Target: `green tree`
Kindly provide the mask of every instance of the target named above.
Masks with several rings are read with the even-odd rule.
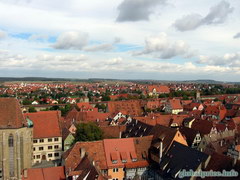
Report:
[[[27,99],[24,99],[22,102],[23,105],[30,105],[31,103],[31,101]]]
[[[106,95],[105,95],[103,96],[102,97],[102,101],[110,101],[111,100],[110,96]]]
[[[99,104],[97,103],[95,107],[99,109],[97,110],[101,110],[105,112],[106,112],[106,108],[107,108],[105,104]]]
[[[65,105],[64,109],[62,106],[60,109],[62,117],[63,116],[65,116],[71,108],[71,106],[72,105],[69,104]]]
[[[37,110],[35,108],[31,106],[31,108],[30,106],[28,110],[29,112],[30,113],[37,112]]]
[[[76,131],[74,144],[75,143],[79,141],[90,141],[101,140],[103,137],[103,132],[95,123],[91,122],[87,123],[82,123],[77,125],[77,129]]]
[[[59,106],[57,105],[55,105],[49,108],[51,109],[48,110],[59,110]]]

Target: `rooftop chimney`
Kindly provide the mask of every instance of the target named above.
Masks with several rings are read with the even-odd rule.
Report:
[[[80,157],[83,158],[85,156],[86,152],[85,153],[85,148],[80,148]]]
[[[238,160],[238,158],[234,157],[233,160],[233,164],[232,162],[233,168],[235,166]]]
[[[23,172],[24,178],[27,178],[28,177],[27,170],[28,169],[24,169]]]
[[[159,150],[159,163],[161,162],[163,151],[162,153],[163,149],[163,144],[162,139],[160,139]]]
[[[119,133],[119,138],[121,138],[122,134],[121,130]]]

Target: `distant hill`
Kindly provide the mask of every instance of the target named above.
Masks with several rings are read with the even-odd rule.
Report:
[[[139,80],[133,79],[113,79],[95,78],[84,79],[68,78],[55,78],[37,77],[0,77],[0,83],[2,82],[21,81],[43,81],[50,81],[61,82],[61,81],[65,82],[69,81],[76,82],[97,82],[110,81],[128,82],[132,82],[144,84],[146,83],[150,84],[159,83],[186,83],[205,84],[240,84],[240,82],[227,82],[211,80],[207,79],[193,80],[175,81],[174,80],[170,81],[166,80],[150,80],[152,79],[147,80],[137,79]]]

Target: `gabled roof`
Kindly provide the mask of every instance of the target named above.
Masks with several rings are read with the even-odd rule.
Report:
[[[189,146],[192,146],[192,144],[195,138],[198,133],[198,131],[194,130],[194,129],[182,126],[182,127],[179,128],[179,130],[183,136],[184,135],[186,138],[186,140]]]
[[[160,167],[163,177],[168,178],[176,178],[178,172],[185,169],[187,171],[191,170],[196,171],[199,166],[203,163],[206,162],[209,157],[210,156],[206,154],[179,143],[175,141],[174,141],[171,146],[167,153],[164,155],[160,163]]]
[[[63,158],[65,159],[65,166],[67,171],[72,170],[74,170],[79,164],[82,158],[80,152],[82,147],[88,154],[88,157],[91,157],[92,160],[95,161],[96,166],[97,166],[101,169],[107,169],[107,167],[105,153],[103,142],[104,141],[93,141],[91,142],[77,142],[72,148],[68,150],[63,154]]]
[[[128,161],[126,163],[132,162],[132,159],[136,159],[137,157],[135,148],[133,140],[133,138],[126,138],[122,139],[105,139],[103,140],[106,158],[106,160],[108,168],[120,167],[124,167],[124,163],[123,160],[124,160]],[[125,156],[122,160],[121,153],[126,155]]]
[[[152,147],[154,147],[158,149],[159,143],[159,139],[161,139],[163,143],[163,152],[167,150],[173,141],[175,136],[177,132],[177,130],[176,129],[163,126],[159,125],[155,125],[157,126],[154,126],[149,134],[152,135],[153,135]]]
[[[20,128],[28,125],[22,113],[18,100],[14,98],[0,98],[0,129],[16,128]]]
[[[233,159],[230,157],[222,154],[214,153],[212,155],[211,153],[211,158],[208,165],[207,166],[206,170],[221,171],[224,169],[226,170],[230,170],[233,169]]]
[[[190,127],[200,132],[201,135],[209,134],[210,133],[213,126],[213,122],[206,120],[196,120],[192,123],[192,127]]]
[[[85,155],[79,164],[74,170],[74,171],[79,172],[77,180],[84,180],[82,179],[89,180],[98,180],[103,179],[102,175],[98,172],[97,168],[94,166],[94,162],[91,162],[91,161],[87,155]]]
[[[58,137],[62,136],[61,134],[61,130],[59,120],[60,116],[59,111],[38,111],[40,112],[29,113],[25,113],[24,116],[29,118],[29,119],[33,121],[33,137],[34,139],[43,138]]]
[[[170,99],[169,102],[172,109],[183,109],[183,108],[179,99]]]
[[[148,159],[148,152],[150,151],[148,151],[151,145],[151,144],[153,137],[154,136],[146,136],[142,137],[136,137],[133,139],[135,148],[136,149],[137,157],[138,160],[144,160]]]
[[[142,114],[142,112],[141,105],[139,100],[129,100],[125,101],[109,101],[108,104],[108,110],[110,114],[115,114],[116,112],[120,112],[124,111],[128,114],[127,115],[137,116]]]
[[[169,93],[170,91],[169,87],[164,85],[150,85],[146,88],[148,88],[148,91],[152,92],[155,88],[156,90],[156,92],[159,93]]]
[[[133,137],[148,136],[150,133],[153,127],[153,126],[147,124],[137,120],[133,119],[132,120],[128,125],[127,123],[126,130],[122,133],[122,137]]]
[[[65,180],[66,178],[64,171],[64,167],[62,166],[58,166],[58,167],[40,168],[35,168],[27,169],[27,175],[26,179],[23,174],[22,179],[23,180],[55,180]]]
[[[123,126],[100,126],[101,130],[102,129],[104,134],[103,135],[104,139],[109,138],[118,138],[120,137],[120,133],[124,132],[126,130],[126,126],[125,125]]]

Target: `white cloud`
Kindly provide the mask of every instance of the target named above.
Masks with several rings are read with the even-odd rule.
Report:
[[[109,60],[104,63],[107,65],[118,65],[122,64],[123,60],[121,57],[117,57],[119,58],[114,58]]]
[[[134,55],[143,55],[150,54],[157,58],[168,59],[172,58],[176,56],[191,56],[192,54],[189,47],[185,42],[181,40],[177,41],[170,41],[166,34],[164,33],[160,33],[159,35],[151,36],[146,38],[145,41],[145,46],[143,50],[139,52],[135,52]]]
[[[101,44],[89,46],[84,48],[83,50],[85,51],[89,51],[89,52],[93,51],[91,52],[98,51],[109,51],[113,49],[113,45],[111,44],[110,44],[104,43],[106,44]]]
[[[240,53],[226,53],[225,55],[221,56],[202,56],[204,55],[199,56],[199,60],[195,61],[200,64],[204,64],[218,66],[232,66],[232,67],[236,66],[240,66]]]
[[[112,43],[105,43],[94,45],[88,46],[83,48],[84,51],[92,52],[99,51],[109,51],[113,49],[114,49],[114,45],[120,43],[121,41],[121,39],[117,37],[115,38],[114,39]]]
[[[235,34],[233,38],[235,39],[240,38],[240,31],[239,33]]]
[[[66,72],[64,76],[69,76],[73,70],[76,73],[81,72],[87,76],[91,77],[95,75],[108,74],[109,77],[116,72],[115,77],[121,77],[135,74],[137,78],[157,78],[161,79],[170,78],[197,77],[202,75],[202,72],[206,72],[205,77],[215,71],[218,77],[222,77],[230,80],[235,77],[236,70],[239,66],[239,59],[231,60],[227,60],[219,53],[224,52],[238,52],[239,40],[233,39],[233,35],[239,30],[239,12],[237,9],[240,5],[240,1],[225,1],[215,0],[211,1],[207,0],[196,1],[188,0],[179,1],[165,0],[161,1],[153,0],[104,0],[104,2],[97,0],[90,0],[83,3],[77,0],[53,0],[49,1],[45,0],[0,0],[0,20],[1,28],[9,35],[4,41],[0,41],[0,49],[8,49],[8,53],[11,52],[11,57],[2,58],[1,63],[1,67],[12,68],[17,65],[20,67],[13,73],[17,76],[18,72],[24,72],[25,68],[32,69],[32,74],[26,74],[32,76],[39,72],[35,69],[40,68],[46,70],[45,76],[52,76],[54,71]],[[186,27],[192,29],[204,26],[207,28],[199,28],[198,31],[193,31],[189,33],[183,33],[179,31],[175,31],[172,27],[174,21],[188,14],[190,14],[186,21],[179,24],[183,30]],[[65,32],[76,32],[80,34],[79,32],[85,32],[89,35],[85,40],[75,41],[71,39],[69,35],[61,39]],[[203,59],[196,64],[196,54],[191,50],[195,50],[200,54],[204,54],[208,59],[204,61]],[[84,51],[87,55],[86,60],[73,61],[77,55]],[[120,40],[112,41],[116,37],[120,37],[122,42],[119,46],[114,45]],[[150,35],[157,34],[164,31],[168,36],[154,36]],[[116,18],[121,16],[121,21],[128,21],[128,23],[120,23],[116,22]],[[169,61],[156,61],[156,58],[169,58]],[[20,38],[25,34],[32,34],[31,38]],[[125,2],[127,5],[121,9],[118,8]],[[48,58],[39,57],[42,54],[47,54]],[[56,36],[58,38],[56,43],[51,42]],[[166,73],[161,76],[156,76],[159,72]],[[227,76],[225,72],[231,72],[230,70],[234,71]],[[132,52],[134,53],[142,56],[132,56]],[[84,39],[84,35],[80,35],[79,39]],[[232,12],[232,6],[237,10]],[[121,61],[116,60],[119,56]],[[220,24],[216,26],[209,24]],[[8,59],[11,64],[6,63]],[[167,2],[166,7],[163,3]],[[21,22],[24,18],[24,24]],[[82,51],[73,51],[75,49]],[[2,57],[4,53],[0,52]],[[152,75],[147,77],[148,73]],[[56,47],[53,49],[48,47]],[[4,76],[3,69],[1,69]]]
[[[7,37],[7,33],[3,31],[0,30],[0,40],[6,37]]]
[[[154,9],[160,5],[165,4],[167,0],[125,0],[118,6],[119,14],[116,20],[120,22],[125,21],[134,21],[149,20],[149,16],[154,13]]]
[[[182,18],[175,21],[174,26],[180,31],[184,31],[193,30],[203,25],[218,24],[224,23],[229,14],[233,12],[233,8],[232,6],[231,8],[229,3],[225,1],[221,1],[220,3],[215,6],[211,7],[209,13],[204,17],[198,14],[190,14],[183,17]]]
[[[59,35],[56,42],[53,46],[54,48],[59,49],[75,49],[80,50],[85,46],[88,44],[88,35],[85,33],[73,31],[68,31],[70,32],[65,32]]]

